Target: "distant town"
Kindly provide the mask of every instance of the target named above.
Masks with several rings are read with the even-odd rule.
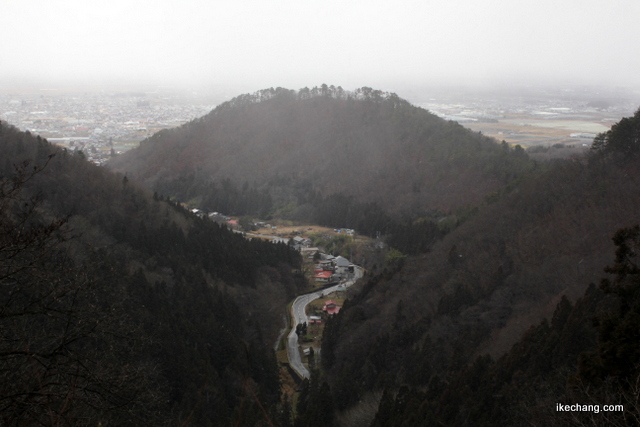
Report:
[[[219,92],[206,95],[185,91],[155,89],[135,90],[102,90],[95,88],[90,90],[64,89],[0,90],[0,119],[21,129],[38,135],[69,150],[81,150],[87,158],[97,164],[103,164],[111,157],[135,147],[144,139],[163,129],[176,127],[208,113],[218,104],[238,94]],[[584,88],[526,89],[514,90],[435,90],[431,89],[409,90],[406,96],[399,95],[443,118],[456,121],[464,126],[513,145],[519,144],[525,148],[545,146],[588,147],[597,134],[606,131],[621,118],[633,114],[640,100],[640,94],[621,89]]]
[[[176,127],[209,112],[215,105],[210,98],[204,98],[182,93],[151,91],[69,91],[53,89],[30,90],[0,93],[0,119],[21,129],[44,137],[50,142],[72,150],[82,150],[88,159],[98,164],[104,163],[109,157],[136,147],[143,139],[163,129]]]

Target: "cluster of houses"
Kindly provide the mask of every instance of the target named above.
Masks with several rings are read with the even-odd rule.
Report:
[[[321,283],[337,283],[346,276],[354,273],[355,269],[354,265],[347,259],[341,256],[336,256],[320,253],[320,259],[316,265],[314,270],[315,276],[315,281]],[[302,254],[303,258],[312,259],[319,252],[319,248],[311,246],[313,243],[311,239],[301,236],[295,236],[292,238],[275,238],[271,240],[276,243],[281,242],[287,243]],[[218,212],[208,213],[199,209],[191,209],[192,213],[202,218],[208,217],[210,219],[219,223],[227,224],[230,228],[236,230],[239,226],[238,221]],[[335,229],[338,233],[342,232],[349,235],[354,235],[355,231],[351,229]],[[254,225],[261,228],[277,228],[263,222],[254,223]]]
[[[318,247],[311,247],[312,243],[310,239],[300,236],[296,236],[291,239],[290,243],[295,250],[301,251],[302,256],[308,258],[312,258],[318,251]]]
[[[334,256],[326,254],[321,254],[321,258],[315,266],[314,271],[315,281],[321,283],[338,283],[343,277],[354,273],[355,267],[349,260],[341,256]]]

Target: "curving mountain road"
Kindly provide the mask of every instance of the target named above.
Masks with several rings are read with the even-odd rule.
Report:
[[[337,290],[341,286],[348,287],[354,284],[358,279],[362,277],[362,269],[356,266],[354,277],[331,287],[309,294],[302,295],[296,298],[292,305],[292,328],[290,333],[287,338],[287,350],[290,366],[303,378],[309,378],[310,374],[307,368],[303,365],[301,360],[298,342],[298,337],[296,333],[296,325],[303,323],[308,322],[308,318],[305,311],[308,304],[312,301]]]

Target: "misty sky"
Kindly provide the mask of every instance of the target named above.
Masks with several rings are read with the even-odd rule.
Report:
[[[280,86],[294,89],[326,83],[350,89],[367,85],[385,90],[400,85],[463,84],[513,82],[598,84],[639,87],[640,56],[636,45],[640,39],[640,0],[374,0],[324,1],[301,0],[0,0],[0,82],[5,83],[62,79],[88,83],[139,82],[196,86],[231,84],[251,90]]]

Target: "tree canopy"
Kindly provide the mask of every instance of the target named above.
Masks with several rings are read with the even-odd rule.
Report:
[[[597,135],[592,145],[592,150],[599,153],[619,153],[623,155],[630,156],[637,154],[640,149],[640,107],[633,116],[623,118],[618,122],[612,126],[610,130],[606,132]]]
[[[87,162],[83,157],[55,147],[42,139],[0,122],[0,275],[0,425],[139,425],[143,424],[254,425],[277,417],[281,389],[272,345],[282,324],[281,311],[264,309],[284,306],[304,281],[299,273],[301,256],[286,245],[250,240],[210,221],[198,218],[180,205],[155,197],[132,180]]]

